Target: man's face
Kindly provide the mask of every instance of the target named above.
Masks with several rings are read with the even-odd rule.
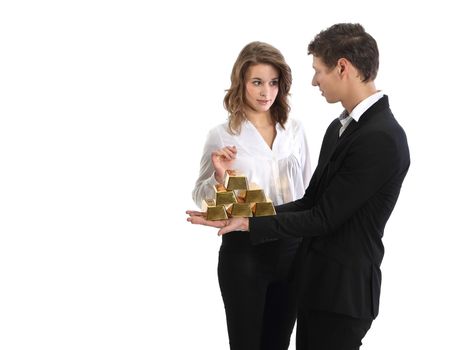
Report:
[[[340,102],[340,92],[341,82],[340,75],[338,71],[338,67],[328,68],[323,62],[321,58],[313,56],[313,64],[314,74],[312,82],[312,86],[317,86],[325,98],[327,102],[331,103]]]

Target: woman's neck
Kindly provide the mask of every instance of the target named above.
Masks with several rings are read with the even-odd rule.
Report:
[[[274,121],[273,121],[269,112],[258,113],[254,112],[249,112],[251,113],[246,113],[246,118],[257,128],[263,128],[272,127],[273,124],[274,126]]]

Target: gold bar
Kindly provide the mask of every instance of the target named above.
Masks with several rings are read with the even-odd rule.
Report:
[[[205,199],[202,203],[202,210],[206,215],[207,220],[220,220],[227,219],[228,217],[225,206],[223,205],[218,205],[217,207],[215,199]]]
[[[218,192],[226,192],[227,190],[223,184],[216,184],[215,186],[214,184],[215,191]]]
[[[229,206],[227,210],[230,216],[233,217],[251,217],[253,216],[251,206],[249,203],[234,203]]]
[[[206,199],[202,201],[202,205],[201,210],[203,212],[207,212],[208,207],[212,207],[217,205],[216,204],[215,199]]]
[[[224,178],[224,185],[227,190],[244,190],[248,189],[248,182],[246,176],[244,176],[241,172],[234,170],[226,170]]]
[[[245,200],[245,202],[251,203],[266,202],[266,197],[264,191],[261,189],[251,189],[246,191]]]
[[[276,212],[274,206],[272,202],[258,202],[260,203],[255,203],[253,206],[253,210],[254,216],[258,217],[261,216],[267,216],[276,215]]]
[[[237,197],[239,203],[240,202],[245,202],[245,199],[247,190],[234,190],[235,193]]]
[[[219,205],[215,206],[209,207],[207,209],[207,220],[221,220],[228,219],[228,216],[224,205]]]
[[[216,205],[228,205],[226,204],[236,203],[237,201],[236,197],[233,191],[228,191],[224,192],[217,192],[216,195]]]
[[[254,182],[250,182],[249,185],[249,189],[253,190],[256,189],[261,189],[261,187],[255,183]]]

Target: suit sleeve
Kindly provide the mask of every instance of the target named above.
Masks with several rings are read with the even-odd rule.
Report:
[[[304,198],[299,201],[288,204],[296,211],[281,211],[275,216],[249,218],[249,224],[251,241],[256,244],[271,240],[273,238],[304,237],[311,237],[331,234],[348,220],[388,181],[400,171],[398,164],[402,164],[400,147],[391,136],[383,132],[374,132],[357,138],[347,151],[348,153],[339,167],[330,177],[327,181],[326,188],[313,207],[311,201]],[[329,176],[327,173],[321,176]]]

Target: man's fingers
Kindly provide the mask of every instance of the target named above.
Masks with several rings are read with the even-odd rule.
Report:
[[[192,216],[188,216],[187,221],[193,224],[196,224],[208,226],[217,228],[221,228],[227,225],[227,220],[220,220],[214,221],[208,220],[203,216],[199,216],[196,215]]]

